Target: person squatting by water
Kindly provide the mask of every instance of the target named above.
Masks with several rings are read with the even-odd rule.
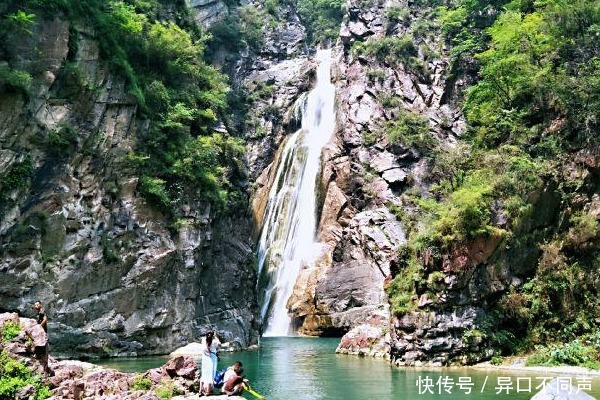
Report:
[[[249,383],[248,379],[243,378],[243,370],[241,361],[237,361],[230,367],[229,367],[225,373],[223,380],[224,382],[223,388],[223,392],[229,396],[232,395],[241,395],[243,391]]]
[[[39,360],[44,370],[44,374],[50,374],[50,370],[48,364],[48,360],[49,348],[47,338],[45,338],[45,342],[42,346],[36,344],[36,338],[32,337],[35,345],[34,349],[34,353],[35,357]],[[36,314],[36,320],[39,326],[41,326],[47,334],[47,325],[48,319],[40,301],[36,301],[33,306],[33,308]],[[28,333],[31,338],[31,335],[28,331]]]
[[[209,331],[203,340],[202,364],[200,383],[200,395],[209,395],[213,393],[214,387],[214,378],[216,374],[218,361],[219,359],[217,354],[219,346],[221,343],[214,331]]]

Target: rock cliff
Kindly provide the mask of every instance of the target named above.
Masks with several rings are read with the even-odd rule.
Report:
[[[177,223],[145,202],[137,191],[138,179],[128,158],[141,134],[148,130],[148,121],[138,118],[136,102],[126,89],[125,79],[113,74],[101,59],[95,33],[87,27],[69,24],[65,18],[58,16],[51,19],[39,19],[32,34],[23,36],[13,45],[18,58],[14,66],[33,75],[33,83],[30,96],[9,92],[0,95],[0,171],[12,181],[2,180],[3,199],[0,215],[0,309],[31,313],[31,305],[36,299],[44,302],[49,318],[49,332],[53,355],[86,357],[164,353],[195,339],[207,329],[214,327],[227,339],[245,346],[255,341],[257,329],[251,230],[251,215],[243,210],[227,216],[217,215],[208,204],[191,198],[173,212]],[[65,143],[52,140],[66,132],[72,134]]]
[[[406,217],[414,207],[411,199],[429,196],[434,175],[431,148],[456,149],[467,125],[459,105],[465,90],[474,80],[472,60],[461,60],[462,64],[451,65],[449,48],[434,20],[435,8],[422,2],[386,1],[362,2],[348,1],[338,41],[334,48],[335,59],[333,73],[337,92],[336,133],[324,152],[319,196],[321,204],[318,240],[324,244],[324,254],[314,267],[302,269],[287,307],[300,323],[300,332],[312,335],[340,335],[348,332],[337,351],[391,357],[399,365],[471,363],[490,358],[494,352],[484,333],[490,307],[510,288],[519,286],[534,270],[539,251],[534,246],[504,247],[502,238],[494,235],[477,237],[448,256],[448,267],[436,274],[429,264],[430,255],[423,254],[420,260],[424,270],[409,286],[415,308],[398,314],[391,314],[385,289],[396,275],[411,274],[399,252],[406,244],[410,220]],[[541,210],[526,223],[534,237],[554,223],[559,200],[552,184],[529,197],[530,204]],[[270,186],[278,159],[255,180],[260,188]],[[405,123],[404,129],[415,136],[391,141],[389,132],[398,127],[398,120]],[[254,194],[255,213],[259,224],[265,194],[259,189]],[[499,227],[505,224],[502,213],[494,218]]]

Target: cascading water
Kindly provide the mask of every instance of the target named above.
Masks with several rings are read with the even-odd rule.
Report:
[[[301,114],[302,128],[289,137],[280,155],[275,178],[269,196],[258,250],[259,262],[259,289],[262,289],[261,315],[266,327],[264,336],[286,336],[292,333],[291,318],[288,313],[287,304],[302,266],[313,262],[320,252],[320,246],[315,241],[317,223],[316,184],[319,171],[322,149],[333,134],[335,117],[334,104],[335,90],[330,78],[331,50],[318,50],[316,56],[319,62],[316,78],[316,86],[295,104]]]

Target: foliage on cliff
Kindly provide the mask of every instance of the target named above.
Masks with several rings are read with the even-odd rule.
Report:
[[[453,148],[437,148],[432,156],[428,196],[405,194],[404,201],[413,208],[399,216],[414,229],[410,240],[411,257],[402,265],[411,276],[412,285],[401,272],[390,285],[391,304],[398,314],[417,308],[416,295],[431,291],[433,296],[443,294],[445,285],[435,288],[433,274],[465,274],[481,262],[497,268],[511,267],[502,254],[533,249],[534,258],[530,265],[521,258],[524,284],[516,283],[487,300],[491,318],[484,322],[487,338],[494,342],[499,352],[508,353],[554,342],[569,343],[572,349],[580,349],[588,364],[599,357],[586,346],[600,333],[600,310],[592,305],[599,302],[600,248],[598,238],[599,205],[597,201],[600,148],[598,134],[600,124],[600,2],[589,0],[564,1],[556,0],[496,2],[465,0],[437,8],[439,28],[451,46],[454,75],[464,74],[466,65],[479,71],[476,83],[467,90],[463,105],[468,124],[467,132]],[[484,260],[471,259],[470,246],[476,240],[496,244],[494,255]],[[433,306],[444,307],[444,296],[439,296]],[[546,203],[553,199],[558,206],[551,207]]]
[[[335,40],[339,31],[339,27],[342,20],[342,0],[298,0],[297,7],[298,12],[307,30],[307,38],[309,42],[319,44],[319,43],[327,45],[331,42]]]
[[[241,198],[240,183],[245,180],[245,173],[241,140],[214,131],[218,124],[227,120],[229,109],[227,97],[229,90],[227,79],[204,60],[205,42],[209,38],[190,21],[185,4],[176,1],[171,4],[140,0],[122,1],[27,0],[5,2],[0,8],[0,17],[3,22],[0,32],[0,58],[7,62],[0,64],[0,90],[28,93],[31,82],[31,74],[38,71],[22,71],[18,69],[18,51],[13,44],[16,35],[33,34],[36,26],[44,19],[63,18],[71,22],[70,52],[61,72],[68,78],[68,87],[63,90],[66,97],[75,102],[87,91],[94,91],[82,80],[78,62],[78,38],[88,28],[100,43],[100,53],[113,72],[125,78],[128,91],[138,106],[139,117],[150,121],[149,130],[138,139],[138,148],[129,158],[140,175],[139,191],[166,212],[173,209],[183,197],[203,198],[222,209],[234,209]],[[164,20],[164,7],[174,11],[174,20]]]
[[[16,394],[27,387],[31,387],[30,398],[37,400],[45,399],[51,396],[49,388],[42,383],[41,377],[30,368],[18,361],[10,357],[4,350],[0,350],[0,399],[11,399],[16,398]],[[16,338],[22,331],[21,325],[9,321],[4,323],[0,330],[0,343],[3,345]]]

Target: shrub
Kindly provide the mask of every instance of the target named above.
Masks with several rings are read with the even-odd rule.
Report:
[[[246,45],[255,51],[259,51],[265,39],[264,33],[270,17],[264,10],[260,10],[252,4],[248,4],[239,8],[238,10],[240,17],[240,25]]]
[[[211,25],[210,30],[211,37],[207,45],[211,52],[214,53],[220,49],[225,49],[230,52],[235,53],[241,51],[244,45],[243,38],[245,36],[239,21],[230,16],[228,16],[222,20]]]
[[[439,203],[431,202],[427,204],[421,203],[432,211],[433,219],[428,229],[423,232],[416,242],[430,242],[445,247],[474,238],[479,235],[489,233],[493,230],[491,223],[491,196],[493,189],[488,177],[483,174],[477,174],[470,179],[460,188],[451,194],[449,199],[445,202]]]
[[[142,176],[139,182],[139,186],[140,193],[155,205],[159,206],[161,208],[168,209],[171,204],[171,200],[169,195],[165,187],[165,181],[161,179],[157,178],[153,178],[148,176]]]
[[[173,381],[169,379],[163,379],[159,384],[154,390],[155,394],[162,399],[170,399],[175,395],[180,394],[179,393]]]
[[[56,130],[50,131],[48,137],[48,149],[49,153],[56,157],[65,158],[74,154],[77,148],[77,130],[72,125],[68,124],[63,126]]]
[[[13,191],[21,188],[25,186],[33,173],[33,165],[31,157],[28,155],[20,162],[16,162],[11,166],[8,169],[0,178],[0,199],[5,197],[5,195]]]
[[[571,342],[547,346],[540,346],[536,347],[535,353],[527,358],[526,365],[572,365],[576,366],[595,365],[600,361],[600,354],[596,348],[592,346],[582,344],[578,339]]]
[[[416,305],[413,300],[416,295],[415,288],[416,283],[420,278],[422,268],[414,258],[411,249],[404,247],[399,250],[398,263],[398,269],[397,273],[389,284],[386,289],[390,304],[392,313],[396,315],[400,315],[415,309]]]
[[[7,64],[0,64],[0,93],[3,91],[9,91],[16,92],[28,95],[31,87],[32,79],[31,75],[24,71],[19,70],[10,68]]]
[[[142,375],[136,375],[132,381],[131,383],[131,387],[135,390],[148,390],[152,387],[152,383],[151,379]]]
[[[410,19],[410,10],[408,7],[394,6],[390,6],[385,11],[385,15],[388,20],[388,26],[392,24],[401,23],[407,23]]]
[[[494,365],[501,365],[503,362],[503,358],[500,356],[493,356],[490,361],[491,364]]]
[[[569,244],[574,247],[580,246],[598,237],[598,234],[600,225],[594,216],[585,212],[576,212],[571,216],[570,221],[571,226],[566,236]]]
[[[7,321],[2,327],[2,341],[6,342],[11,340],[19,335],[19,334],[22,330],[20,324],[11,321]]]
[[[342,0],[299,0],[297,4],[297,11],[307,31],[307,40],[312,44],[327,43],[336,39],[338,35],[340,25],[342,21]]]
[[[427,153],[434,149],[436,145],[436,140],[429,132],[429,122],[424,116],[412,111],[402,109],[397,119],[389,122],[385,129],[389,143],[396,143],[415,148],[423,153]]]
[[[415,58],[418,54],[417,48],[414,44],[414,39],[410,36],[397,37],[396,36],[379,39],[368,40],[364,42],[354,42],[352,50],[355,54],[362,55],[373,56],[378,60],[392,66],[395,66],[401,63],[412,65],[412,58]]]
[[[115,245],[114,241],[108,237],[106,233],[101,234],[101,240],[102,252],[104,261],[108,264],[119,261],[120,259],[118,254],[118,250]]]
[[[27,386],[33,386],[35,393],[35,400],[41,400],[50,397],[51,393],[48,387],[42,384],[39,376],[34,374],[32,370],[21,363],[11,358],[3,351],[0,354],[0,399],[12,399],[22,389]]]

